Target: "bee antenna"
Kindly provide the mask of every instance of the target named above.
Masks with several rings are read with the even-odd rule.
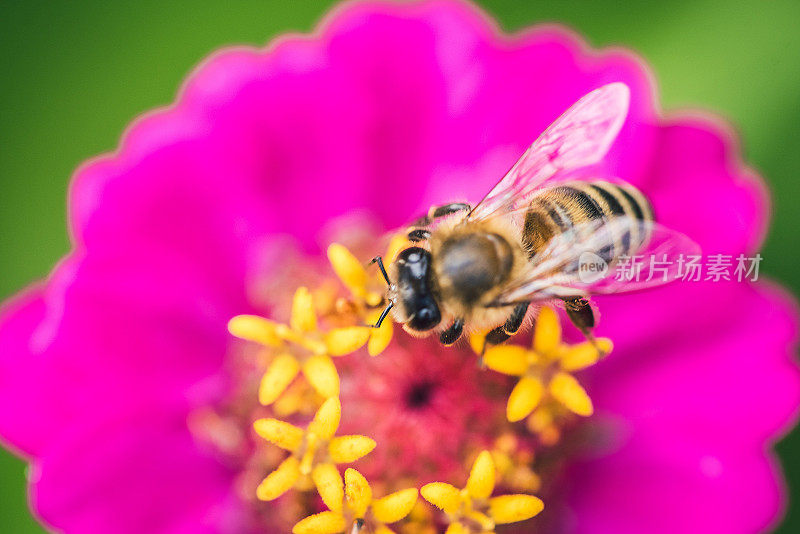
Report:
[[[393,308],[394,304],[393,302],[390,302],[387,306],[381,313],[381,314],[373,327],[374,328],[380,328],[381,325],[384,320],[392,308]]]
[[[390,281],[382,260],[382,256],[376,256],[370,261],[369,265],[372,265],[373,263],[377,263],[381,273],[386,281],[387,285],[391,285]]]

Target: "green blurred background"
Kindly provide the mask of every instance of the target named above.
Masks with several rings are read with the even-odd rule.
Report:
[[[237,43],[262,45],[284,30],[308,31],[333,3],[329,0],[301,2],[276,1],[112,2],[105,1],[53,2],[1,0],[0,11],[0,298],[45,275],[68,246],[65,230],[65,196],[68,179],[79,162],[114,148],[123,129],[138,113],[170,102],[186,73],[206,55],[220,46]],[[745,159],[764,174],[774,193],[774,220],[764,253],[763,272],[791,287],[796,295],[800,289],[800,241],[795,234],[800,223],[800,179],[800,3],[796,0],[741,2],[726,0],[698,0],[674,2],[621,2],[617,0],[591,0],[574,2],[487,0],[480,2],[509,32],[541,21],[558,21],[574,27],[595,46],[619,44],[639,52],[651,65],[659,82],[665,110],[695,105],[727,116],[740,132]],[[42,532],[27,511],[24,462],[0,451],[0,532],[22,533]],[[795,431],[778,445],[793,495],[800,496],[800,432]],[[779,532],[800,532],[800,506],[793,506]]]

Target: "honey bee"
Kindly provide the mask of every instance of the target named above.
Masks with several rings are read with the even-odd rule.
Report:
[[[687,237],[657,224],[651,204],[638,189],[621,181],[592,179],[590,166],[602,161],[618,134],[628,113],[629,87],[619,82],[599,87],[579,100],[547,129],[478,204],[453,203],[435,207],[409,227],[406,234],[413,245],[401,251],[386,269],[380,257],[375,258],[387,283],[386,306],[377,325],[390,313],[411,334],[421,336],[438,330],[441,343],[451,345],[467,330],[487,331],[486,344],[500,344],[519,331],[530,308],[549,303],[562,304],[573,324],[591,341],[597,317],[589,298],[594,294],[623,292],[653,286],[670,281],[669,270],[675,270],[678,254],[699,254],[698,246]],[[620,280],[613,274],[614,268],[634,257],[640,258],[636,279]],[[655,276],[656,264],[663,270]]]

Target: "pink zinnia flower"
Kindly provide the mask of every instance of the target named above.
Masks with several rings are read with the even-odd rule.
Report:
[[[488,17],[460,1],[433,1],[409,4],[353,3],[329,16],[314,36],[287,36],[264,50],[236,48],[218,52],[191,75],[173,106],[141,117],[126,133],[118,151],[83,165],[73,180],[69,201],[72,250],[46,279],[5,304],[0,325],[0,436],[31,463],[31,503],[43,523],[66,532],[279,532],[298,519],[289,505],[259,502],[247,491],[254,475],[263,476],[274,458],[249,436],[257,411],[242,348],[226,331],[226,322],[237,313],[281,314],[266,305],[290,290],[275,281],[288,271],[296,278],[324,269],[325,223],[358,211],[373,215],[383,230],[399,226],[434,204],[458,199],[478,200],[548,124],[580,96],[605,83],[622,80],[632,91],[631,114],[599,174],[623,178],[648,194],[662,223],[691,236],[709,254],[754,255],[767,229],[768,199],[761,180],[740,162],[733,136],[719,121],[698,115],[660,116],[649,71],[632,55],[617,50],[591,51],[569,31],[550,26],[503,36]],[[580,445],[560,454],[540,524],[562,532],[754,532],[774,525],[785,508],[785,489],[770,445],[793,423],[800,393],[800,375],[792,357],[798,330],[794,301],[772,283],[706,282],[674,284],[654,291],[597,299],[603,316],[598,333],[615,341],[613,354],[581,376],[594,402],[596,418],[572,431]],[[377,477],[419,475],[418,483],[452,475],[464,466],[463,449],[491,447],[490,425],[504,414],[507,380],[476,368],[470,353],[400,336],[382,356],[351,355],[342,370],[343,428],[372,435],[379,445],[362,470]]]

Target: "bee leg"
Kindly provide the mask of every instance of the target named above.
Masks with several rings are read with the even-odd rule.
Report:
[[[501,344],[510,338],[512,334],[510,334],[503,329],[505,325],[501,325],[491,330],[485,337],[484,349],[483,351],[484,353],[488,345],[497,345]]]
[[[480,355],[481,359],[480,362],[482,366],[482,359],[488,347],[494,345],[499,345],[506,341],[512,336],[518,332],[523,322],[530,303],[520,303],[514,307],[512,313],[503,325],[499,326],[488,332],[484,339],[484,344]]]
[[[505,324],[504,324],[489,331],[485,336],[483,346],[479,355],[478,366],[485,369],[485,365],[483,359],[488,347],[501,344],[510,338],[512,334],[505,331]]]
[[[439,206],[432,209],[432,212],[429,216],[434,219],[455,213],[461,211],[471,211],[471,206],[466,203],[452,203],[445,205]]]
[[[485,354],[486,350],[491,346],[497,345],[501,344],[510,338],[512,334],[505,331],[505,324],[491,330],[485,335],[484,340],[483,348],[481,352],[481,358]]]
[[[440,334],[439,339],[442,344],[446,346],[450,346],[458,340],[463,333],[464,319],[459,318],[455,320],[453,324]]]
[[[564,299],[565,307],[567,314],[571,321],[581,332],[586,338],[590,342],[594,345],[601,357],[605,356],[605,352],[599,347],[591,330],[595,327],[596,321],[595,313],[587,299],[583,298],[573,298],[571,299]]]
[[[522,303],[515,306],[510,317],[507,320],[503,327],[504,332],[510,335],[516,334],[522,325],[530,303]]]
[[[570,299],[564,299],[565,307],[568,316],[573,324],[588,337],[592,336],[590,331],[595,325],[595,318],[594,313],[587,299],[583,298],[572,298]]]
[[[426,240],[430,237],[431,233],[429,230],[420,228],[412,230],[408,233],[407,237],[409,241],[413,242],[417,242]]]
[[[430,226],[435,219],[461,211],[471,211],[471,205],[464,203],[453,203],[444,205],[431,207],[427,214],[415,220],[409,228],[407,236],[409,241],[414,242],[425,241],[430,237],[431,233],[426,227]]]
[[[444,205],[431,207],[427,215],[420,217],[412,223],[412,226],[429,226],[435,219],[461,211],[471,211],[471,205],[464,203],[452,203]]]

